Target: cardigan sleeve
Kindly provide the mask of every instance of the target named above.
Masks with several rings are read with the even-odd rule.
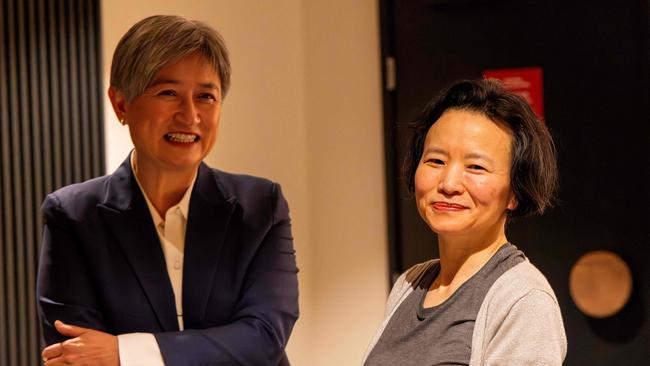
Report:
[[[485,298],[477,316],[472,339],[472,348],[470,366],[507,365],[562,365],[567,349],[567,342],[559,304],[548,282],[541,272],[526,260],[506,272],[492,285]]]
[[[532,290],[516,302],[512,307],[494,335],[487,344],[484,357],[484,365],[562,365],[566,352],[566,340],[561,315],[557,303],[547,292],[540,290]]]

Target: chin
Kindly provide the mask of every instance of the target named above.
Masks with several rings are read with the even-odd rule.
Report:
[[[465,223],[459,222],[459,219],[447,218],[434,217],[433,219],[425,220],[432,231],[438,234],[461,234],[469,229]]]
[[[438,235],[447,236],[451,236],[466,235],[469,231],[465,228],[446,227],[442,228],[438,227],[431,227],[432,231],[434,232]]]
[[[171,160],[166,162],[165,165],[168,169],[178,171],[182,171],[195,168],[200,164],[201,160],[191,159],[185,159],[183,160]]]

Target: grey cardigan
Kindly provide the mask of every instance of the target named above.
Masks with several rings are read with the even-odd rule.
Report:
[[[480,307],[474,327],[470,360],[469,366],[490,365],[561,365],[566,355],[567,342],[560,310],[556,297],[545,277],[527,260],[514,266],[498,278],[488,291]],[[363,359],[363,364],[377,342],[395,311],[406,297],[414,290],[411,286],[413,273],[421,272],[439,260],[432,260],[413,267],[398,278],[388,298],[385,318],[372,340]]]

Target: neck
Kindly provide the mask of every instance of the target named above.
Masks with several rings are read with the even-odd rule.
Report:
[[[197,170],[198,166],[190,170],[183,170],[171,171],[161,169],[140,159],[134,149],[134,172],[147,197],[160,215],[164,218],[168,209],[179,202],[191,184]]]
[[[440,271],[436,281],[439,286],[448,286],[454,284],[461,284],[481,269],[483,266],[507,240],[505,233],[505,218],[502,225],[498,225],[497,229],[487,233],[482,233],[479,235],[455,236],[439,234],[438,238],[440,257]]]

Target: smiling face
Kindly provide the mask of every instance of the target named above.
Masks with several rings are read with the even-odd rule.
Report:
[[[422,156],[415,175],[415,192],[417,208],[421,216],[434,232],[442,236],[468,236],[503,235],[508,210],[516,208],[515,198],[510,188],[510,172],[512,135],[508,129],[492,121],[482,114],[477,112],[451,109],[446,111],[430,129],[427,133]]]
[[[123,93],[113,88],[109,89],[109,96],[118,118],[127,122],[136,153],[138,167],[153,168],[162,171],[194,171],[216,142],[221,108],[221,86],[218,74],[206,59],[199,53],[195,52],[180,59],[169,63],[160,69],[144,92],[130,101],[126,100]]]

